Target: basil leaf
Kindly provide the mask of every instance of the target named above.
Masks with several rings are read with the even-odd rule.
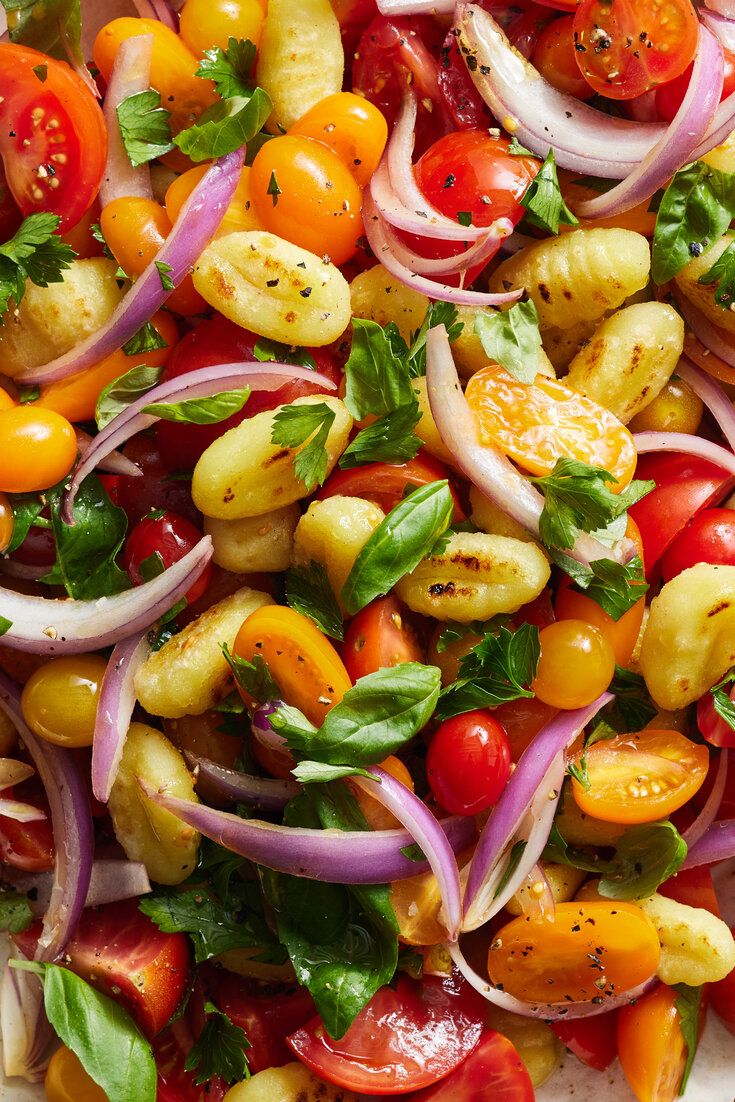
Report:
[[[664,821],[632,827],[627,830],[617,843],[615,856],[604,865],[604,872],[598,890],[602,896],[617,900],[630,900],[646,898],[653,894],[662,883],[678,871],[687,855],[687,846],[672,823]]]
[[[375,780],[372,774],[365,770],[348,765],[335,765],[307,760],[301,762],[291,771],[294,777],[303,784],[316,783],[324,783],[352,776],[362,776]]]
[[[277,362],[303,366],[316,371],[317,367],[315,359],[306,349],[296,346],[291,346],[260,337],[255,344],[253,351],[254,358],[261,362]]]
[[[224,99],[240,96],[245,97],[252,94],[252,87],[250,83],[250,75],[256,58],[256,48],[251,41],[229,37],[226,51],[218,46],[205,50],[195,75],[204,79],[209,79],[214,82],[217,93]]]
[[[679,1025],[687,1047],[687,1056],[677,1094],[681,1096],[685,1092],[691,1072],[699,1041],[700,1027],[700,1019],[702,1008],[703,987],[693,987],[683,984],[678,984],[673,986],[678,996],[675,1003],[679,1016]]]
[[[300,566],[293,567],[286,573],[285,584],[286,604],[313,620],[323,632],[333,638],[341,641],[344,637],[343,618],[339,605],[331,587],[325,567],[320,563],[312,561],[308,567]]]
[[[396,505],[373,532],[359,553],[342,589],[341,599],[349,614],[353,615],[375,598],[390,591],[399,579],[413,570],[425,556],[429,554],[439,538],[449,527],[454,511],[454,501],[446,479],[418,487]]]
[[[559,233],[560,223],[572,226],[579,224],[576,217],[566,204],[562,196],[558,180],[554,152],[551,148],[548,154],[537,174],[520,200],[520,204],[526,209],[525,220],[534,226],[548,231],[555,235]]]
[[[360,431],[344,451],[339,462],[340,468],[347,469],[366,464],[379,462],[391,464],[402,464],[414,458],[424,442],[413,431],[421,418],[418,402],[414,400],[411,404],[404,405],[385,415]]]
[[[0,895],[0,930],[13,934],[21,933],[26,930],[32,925],[34,918],[27,897],[14,892],[3,891]]]
[[[714,301],[724,309],[730,309],[735,297],[735,241],[732,241],[715,261],[710,269],[697,280],[699,284],[714,285]]]
[[[389,334],[376,322],[353,317],[352,327],[353,333],[350,355],[345,365],[346,392],[344,401],[352,416],[360,420],[371,414],[381,417],[403,406],[411,405],[416,401],[405,360],[396,354]]]
[[[129,341],[122,345],[122,350],[126,356],[138,355],[157,350],[167,347],[167,343],[152,323],[148,321],[143,326]]]
[[[429,330],[444,324],[449,342],[454,342],[464,330],[464,323],[457,320],[458,316],[457,308],[450,303],[444,302],[430,302],[421,326],[417,332],[412,337],[407,362],[408,372],[411,377],[426,376],[426,338]]]
[[[524,698],[532,698],[534,694],[528,687],[535,676],[540,655],[539,631],[535,625],[524,624],[514,633],[503,625],[497,633],[489,634],[466,655],[461,659],[458,679],[442,691],[436,711],[437,718],[444,719],[480,708],[492,708],[509,701]]]
[[[40,386],[29,386],[20,388],[18,389],[18,401],[20,405],[34,403],[40,396]]]
[[[28,46],[52,57],[71,62],[79,72],[87,72],[81,41],[81,9],[80,0],[47,0],[40,6],[36,0],[2,0],[2,6],[10,18],[7,23],[10,41]],[[47,78],[40,70],[47,67],[39,65],[33,68],[41,84]]]
[[[116,111],[120,133],[125,150],[133,167],[138,167],[171,151],[174,147],[171,137],[170,113],[161,106],[160,92],[149,89],[124,98],[117,106]]]
[[[107,385],[101,392],[97,400],[95,412],[95,420],[99,431],[105,427],[130,404],[159,383],[163,368],[140,365],[130,370]]]
[[[652,278],[657,285],[667,282],[680,272],[693,257],[701,255],[703,251],[721,237],[735,215],[735,175],[722,172],[699,160],[676,173],[664,194],[658,211],[652,246]]]
[[[127,529],[127,518],[123,509],[113,505],[97,475],[89,475],[82,483],[75,499],[73,510],[75,522],[73,526],[66,525],[61,516],[63,489],[57,488],[47,493],[56,548],[56,564],[42,580],[47,584],[63,585],[69,597],[76,599],[97,599],[113,595],[131,587],[128,575],[118,567],[115,560],[122,547]]]
[[[237,683],[257,702],[261,704],[280,697],[280,691],[264,659],[259,655],[254,655],[252,662],[230,652],[228,645],[224,643],[222,647],[223,654],[229,665]]]
[[[635,732],[643,729],[657,714],[657,709],[652,700],[643,677],[632,671],[616,665],[615,672],[609,691],[615,695],[615,709],[621,718],[625,732]]]
[[[533,301],[516,303],[505,311],[478,313],[475,322],[475,330],[489,359],[499,364],[522,383],[533,383],[539,368],[541,342],[538,313]]]
[[[506,867],[494,893],[494,899],[498,898],[508,884],[519,863],[528,844],[525,840],[517,841],[512,847],[507,862]]]
[[[175,136],[174,143],[183,152],[196,162],[217,158],[237,150],[247,143],[264,125],[272,111],[272,102],[263,88],[256,88],[251,97],[237,96],[222,100],[205,111],[194,125]]]
[[[241,1027],[234,1025],[229,1016],[207,1000],[205,1004],[206,1021],[203,1029],[187,1056],[184,1067],[186,1071],[197,1071],[194,1081],[197,1086],[210,1082],[214,1077],[220,1077],[227,1084],[238,1082],[250,1077],[250,1073],[245,1050],[251,1047],[245,1032]]]
[[[44,505],[37,495],[31,496],[10,495],[10,500],[13,513],[13,532],[11,541],[5,551],[7,556],[21,546],[34,523],[43,511]]]
[[[336,414],[325,402],[281,406],[274,419],[271,437],[272,443],[286,447],[299,449],[294,457],[294,468],[296,475],[303,483],[307,492],[322,484],[326,477],[328,462],[326,445]]]
[[[0,616],[0,637],[8,632],[13,626],[13,622],[4,616]]]
[[[735,703],[731,700],[728,688],[735,679],[735,671],[730,670],[722,680],[713,686],[709,690],[713,698],[713,706],[716,713],[722,719],[731,727],[735,730]]]
[[[154,263],[159,275],[162,289],[168,291],[173,291],[175,287],[174,283],[169,274],[173,269],[171,265],[159,260],[155,260]]]
[[[536,155],[521,145],[516,137],[512,135],[507,152],[514,156],[529,156],[533,157]]]
[[[218,423],[227,419],[240,411],[245,405],[250,395],[250,388],[246,386],[240,389],[222,392],[205,398],[189,399],[176,403],[152,403],[143,407],[142,412],[156,416],[166,421],[182,424],[208,425]]]

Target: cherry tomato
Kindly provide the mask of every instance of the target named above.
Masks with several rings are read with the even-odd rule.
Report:
[[[17,550],[11,554],[10,559],[27,565],[51,567],[56,560],[56,547],[54,538],[47,515],[48,510],[44,510],[38,518],[43,526],[34,523],[30,528],[23,542]]]
[[[69,472],[77,457],[77,442],[73,428],[67,420],[51,410],[37,409],[32,404],[18,406],[0,413],[0,492],[25,493],[47,489],[57,483]]]
[[[699,563],[735,565],[735,511],[728,509],[710,509],[703,511],[691,520],[675,539],[662,558],[662,570],[664,581],[668,582],[683,571]]]
[[[647,728],[635,733],[618,735],[611,739],[598,742],[585,751],[590,787],[586,790],[574,777],[572,784],[574,799],[580,809],[595,818],[614,823],[633,824],[653,822],[668,815],[684,805],[703,784],[709,764],[709,752],[705,746],[692,742],[677,731]]]
[[[675,989],[661,984],[655,990],[620,1010],[617,1029],[617,1046],[624,1075],[639,1102],[672,1102],[678,1095],[686,1058],[686,1045],[676,1004],[678,994]]]
[[[453,122],[458,129],[473,129],[491,125],[488,108],[477,90],[469,72],[456,35],[450,29],[441,48],[441,60],[438,73],[438,83],[446,108]]]
[[[5,551],[12,541],[14,526],[14,514],[12,506],[6,494],[0,492],[0,555]]]
[[[535,1095],[532,1082],[524,1064],[510,1040],[495,1030],[486,1029],[478,1044],[463,1063],[446,1078],[412,1096],[412,1102],[534,1102]]]
[[[455,1070],[477,1045],[482,1034],[486,1011],[484,1000],[455,973],[450,977],[425,976],[420,983],[400,973],[395,987],[382,987],[355,1020],[342,1039],[335,1040],[328,1036],[319,1018],[315,1018],[288,1038],[288,1044],[299,1059],[321,1077],[346,1089],[371,1094],[402,1094],[428,1086]]]
[[[313,1017],[315,1010],[311,994],[303,987],[264,984],[218,969],[213,991],[214,1000],[219,1009],[228,1015],[234,1024],[245,1030],[250,1046],[247,1051],[248,1065],[253,1074],[270,1067],[280,1067],[292,1061],[293,1056],[286,1043],[288,1035],[301,1028]]]
[[[614,674],[615,658],[612,646],[598,629],[582,620],[567,619],[551,624],[540,632],[541,653],[535,678],[531,686],[537,697],[546,704],[559,709],[575,709],[589,704],[607,688]]]
[[[653,401],[630,421],[630,430],[635,433],[647,431],[680,432],[695,435],[702,420],[704,405],[700,398],[683,379],[674,378],[668,381]]]
[[[200,531],[185,518],[172,512],[166,512],[162,514],[142,518],[129,534],[124,547],[123,562],[133,584],[140,585],[162,571],[160,567],[167,568],[181,560],[202,538]],[[206,591],[211,575],[211,563],[205,569],[186,595],[187,602],[196,600]]]
[[[107,1102],[108,1097],[87,1073],[76,1055],[68,1048],[62,1045],[52,1056],[45,1077],[44,1085],[47,1102]]]
[[[22,214],[14,199],[6,179],[2,162],[0,162],[0,240],[6,241],[14,235],[22,220]]]
[[[735,1035],[735,969],[723,979],[708,985],[709,997],[713,1008],[725,1027],[731,1034]]]
[[[391,904],[394,910],[399,929],[398,938],[403,943],[420,947],[440,944],[446,939],[446,928],[439,919],[442,903],[442,898],[437,880],[431,870],[421,874],[393,882],[391,886]]]
[[[346,632],[343,650],[343,660],[348,673],[353,682],[380,669],[395,666],[405,662],[424,662],[424,654],[413,629],[405,618],[405,610],[396,597],[390,595],[376,600],[363,609],[352,619]]]
[[[595,93],[588,82],[582,75],[577,62],[573,34],[574,16],[568,15],[556,19],[543,30],[540,35],[531,57],[532,64],[551,85],[560,91],[581,100],[588,100]]]
[[[478,814],[495,804],[506,786],[510,772],[511,756],[509,743],[505,730],[489,711],[478,710],[456,716],[440,724],[430,743],[426,765],[428,782],[438,803],[452,814],[471,815]]]
[[[728,767],[723,794],[716,817],[718,820],[735,819],[735,767]],[[702,810],[715,782],[717,771],[713,757],[705,782],[693,798],[692,806],[698,810]]]
[[[386,121],[378,109],[367,100],[350,92],[339,92],[327,97],[316,104],[289,129],[288,134],[308,137],[329,147],[349,169],[361,189],[366,186],[378,165],[387,141],[388,134]]]
[[[4,791],[3,795],[8,798],[13,798],[44,810],[47,818],[23,823],[4,816],[0,816],[0,862],[14,868],[27,872],[41,872],[53,869],[55,862],[55,848],[49,806],[42,788],[37,778],[33,777],[30,780]]]
[[[402,500],[406,487],[414,488],[448,478],[455,503],[454,523],[458,523],[465,519],[451,478],[445,465],[421,450],[415,458],[403,464],[374,463],[346,470],[337,471],[329,477],[317,496],[318,500],[337,495],[363,497],[376,503],[387,513]]]
[[[164,464],[154,438],[144,433],[130,439],[122,453],[142,470],[142,477],[119,476],[118,487],[119,504],[124,510],[131,524],[136,524],[144,515],[161,510],[179,513],[192,523],[196,523],[201,518],[192,501],[189,482],[171,476],[171,469]],[[200,426],[184,426],[192,431]]]
[[[500,366],[491,365],[474,374],[467,385],[466,398],[479,420],[482,441],[491,446],[497,447],[536,476],[549,474],[560,456],[571,457],[609,471],[616,481],[610,486],[614,493],[622,490],[632,478],[635,469],[636,453],[631,434],[609,411],[592,400],[571,390],[558,381],[539,375],[531,385],[521,384]]]
[[[655,97],[656,110],[660,118],[668,122],[673,120],[682,103],[691,79],[693,64],[690,64],[680,76],[658,88]],[[724,79],[721,100],[727,98],[735,89],[735,54],[725,48],[723,52],[724,56]]]
[[[156,1102],[221,1102],[227,1092],[227,1087],[220,1077],[216,1076],[200,1086],[195,1083],[196,1073],[185,1069],[186,1060],[195,1042],[196,1038],[186,1019],[179,1019],[155,1038],[154,1045],[154,1052],[158,1074],[156,1097]]]
[[[252,202],[250,184],[250,168],[244,166],[234,195],[214,235],[215,238],[234,232],[264,229],[255,212]],[[166,191],[165,198],[165,210],[171,225],[175,224],[184,204],[209,169],[209,162],[189,169],[173,179]]]
[[[617,1025],[617,1010],[604,1014],[567,1021],[561,1020],[549,1023],[552,1030],[566,1048],[570,1051],[583,1063],[599,1071],[605,1071],[610,1065],[617,1055],[616,1029]]]
[[[354,795],[371,830],[396,829],[401,829],[401,822],[389,811],[378,800],[363,789],[353,785],[348,781]],[[409,791],[414,792],[414,782],[408,769],[400,759],[393,755],[390,755],[379,764],[380,767],[406,787]]]
[[[40,738],[57,745],[71,747],[91,746],[92,744],[101,684],[107,665],[105,658],[95,654],[82,654],[49,660],[31,676],[24,687],[21,701],[24,718],[33,732]]]
[[[687,869],[683,869],[667,880],[656,889],[658,893],[690,907],[705,909],[720,918],[720,909],[711,873],[706,864]]]
[[[334,647],[311,620],[292,609],[273,605],[257,609],[243,623],[236,637],[233,650],[237,656],[251,661],[256,654],[263,658],[287,703],[299,708],[313,724],[320,726],[327,712],[338,702],[351,686],[349,675]],[[243,692],[246,703],[251,703]]]
[[[605,998],[637,986],[653,976],[659,961],[660,947],[655,927],[646,914],[633,904],[616,902],[577,902],[556,903],[554,923],[541,923],[528,916],[518,917],[498,931],[488,953],[488,973],[492,983],[518,998],[543,1004],[586,1001],[596,998]],[[603,978],[607,980],[604,988],[596,983]]]
[[[62,231],[76,224],[96,197],[104,170],[107,146],[106,126],[99,105],[84,81],[67,65],[27,47],[3,42],[0,46],[0,153],[4,164],[7,182],[14,199],[25,216],[43,210],[59,216]],[[44,80],[34,71],[40,64],[45,68]]]
[[[632,99],[682,74],[694,57],[698,40],[698,17],[690,0],[664,0],[653,6],[644,0],[581,0],[574,15],[574,38],[577,62],[584,77],[596,92],[610,99]]]
[[[735,746],[735,731],[725,719],[716,712],[713,695],[706,691],[697,703],[697,725],[700,732],[707,742],[711,745],[724,748]]]
[[[223,50],[227,49],[230,36],[240,40],[249,40],[257,48],[260,42],[266,7],[264,0],[186,0],[180,15],[180,36],[196,57],[201,57],[205,50],[218,46]]]

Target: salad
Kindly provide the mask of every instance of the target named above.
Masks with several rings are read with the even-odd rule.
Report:
[[[735,845],[735,469],[735,8],[729,0],[481,0],[137,0],[133,3],[2,0],[7,23],[0,50],[0,927],[10,951],[0,982],[1,1055],[9,1093],[39,1083],[48,1102],[337,1102],[404,1096],[418,1102],[530,1102],[566,1056],[604,1091],[616,1060],[637,1102],[668,1102],[685,1093],[707,1015],[735,1036],[735,938],[722,913],[721,877]]]

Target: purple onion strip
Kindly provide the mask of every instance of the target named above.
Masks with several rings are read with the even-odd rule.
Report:
[[[207,758],[191,753],[184,753],[190,768],[197,770],[197,778],[205,779],[221,798],[234,802],[240,802],[254,808],[269,811],[279,811],[303,789],[296,781],[258,777],[228,768]]]
[[[648,431],[632,435],[637,453],[642,454],[650,452],[672,452],[692,455],[708,461],[721,468],[731,475],[735,476],[735,454],[719,445],[705,439],[685,433]]]
[[[99,194],[102,209],[115,199],[125,197],[153,198],[150,170],[148,163],[133,168],[122,139],[117,113],[117,108],[124,99],[145,91],[150,87],[150,75],[154,38],[151,33],[134,36],[122,42],[118,47],[104,101],[104,114],[107,127],[108,143],[107,160]]]
[[[38,976],[6,965],[0,985],[0,1028],[2,1035],[3,1069],[7,1077],[20,1077],[32,1083],[38,1083],[43,1080],[51,1053],[58,1043],[58,1039],[45,1014],[43,986]],[[16,952],[15,956],[24,959],[22,953]]]
[[[687,383],[712,414],[731,449],[735,450],[735,410],[732,402],[720,385],[710,376],[698,367],[688,361],[686,357],[682,357],[677,365],[676,374]]]
[[[713,786],[700,812],[694,821],[682,836],[688,848],[693,847],[705,834],[716,818],[723,796],[727,779],[728,769],[728,749],[723,749],[720,755],[717,772]]]
[[[91,775],[93,792],[97,800],[106,805],[119,768],[131,719],[137,701],[133,682],[136,673],[151,652],[146,630],[116,644],[108,662],[101,686],[93,739]]]
[[[735,857],[735,819],[714,821],[698,841],[690,847],[686,858],[682,866],[682,870],[703,865],[727,860]]]

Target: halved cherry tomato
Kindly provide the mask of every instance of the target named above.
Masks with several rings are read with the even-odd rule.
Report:
[[[11,543],[14,529],[14,514],[12,506],[8,497],[5,493],[0,493],[0,553],[3,553]]]
[[[584,77],[596,92],[610,99],[633,99],[683,73],[695,55],[698,39],[698,21],[696,12],[690,0],[663,0],[653,6],[646,0],[581,0],[574,15],[574,37],[577,62]]]
[[[415,488],[445,479],[449,480],[450,490],[455,501],[454,523],[458,523],[465,519],[457,494],[446,466],[438,460],[421,450],[415,458],[403,464],[374,463],[350,469],[337,471],[329,477],[317,495],[318,500],[337,495],[363,497],[376,503],[387,513],[402,500],[407,487]]]
[[[263,658],[286,702],[300,709],[311,722],[319,726],[330,709],[339,702],[351,686],[349,675],[334,647],[311,620],[292,609],[273,605],[257,609],[243,623],[236,637],[233,650],[235,655],[251,661],[256,654]],[[248,704],[253,703],[242,689],[241,694]]]
[[[720,909],[710,869],[706,865],[681,870],[658,887],[658,893],[690,907],[705,909],[720,918]]]
[[[655,990],[620,1010],[617,1029],[618,1052],[625,1077],[639,1102],[672,1102],[678,1095],[686,1058],[686,1045],[676,1004],[678,993],[672,988],[662,984]]]
[[[107,146],[107,131],[100,107],[85,82],[68,65],[27,47],[4,42],[0,46],[0,156],[3,160],[7,182],[14,199],[25,216],[42,210],[58,215],[62,231],[75,225],[96,197],[104,169]],[[43,77],[33,70],[43,65]]]
[[[735,1035],[735,969],[723,979],[708,985],[708,991],[712,1006],[725,1027],[731,1034]]]
[[[595,626],[582,620],[562,619],[542,629],[539,635],[541,650],[536,674],[531,686],[537,697],[546,704],[559,709],[572,709],[582,707],[592,702],[607,688],[614,675],[615,657],[611,644]]]
[[[142,518],[129,534],[125,543],[123,558],[124,566],[134,586],[142,585],[157,573],[179,561],[197,545],[202,537],[201,532],[185,518],[172,512],[166,512]],[[206,591],[212,573],[210,563],[186,593],[186,602],[194,602]],[[147,569],[143,564],[150,559]]]
[[[661,119],[668,122],[673,120],[682,103],[691,79],[693,64],[690,64],[680,76],[658,88],[655,97],[656,110]],[[735,54],[726,48],[722,50],[724,55],[724,79],[721,100],[727,98],[735,89]]]
[[[441,61],[438,73],[438,84],[447,110],[458,130],[471,129],[490,125],[490,118],[488,109],[473,82],[454,31],[450,29],[441,48]]]
[[[52,1056],[45,1077],[44,1086],[47,1102],[108,1102],[108,1097],[87,1073],[76,1055],[67,1047],[62,1045]]]
[[[630,903],[565,902],[556,904],[554,923],[539,922],[528,916],[517,918],[500,929],[488,952],[488,973],[492,983],[519,998],[544,1004],[585,1001],[595,998],[604,999],[637,986],[654,975],[660,955],[659,940],[653,923],[641,909]]]
[[[394,990],[391,986],[382,987],[355,1020],[342,1039],[335,1040],[328,1036],[318,1016],[288,1038],[288,1044],[300,1060],[320,1076],[346,1089],[371,1094],[403,1094],[428,1086],[455,1070],[477,1045],[482,1034],[486,1013],[484,1000],[456,973],[449,977],[425,976],[420,983],[400,973]]]
[[[218,969],[214,979],[213,996],[216,1004],[234,1023],[245,1031],[250,1045],[247,1051],[248,1065],[253,1074],[270,1067],[280,1067],[292,1061],[293,1057],[286,1043],[287,1037],[312,1019],[315,1011],[313,999],[304,987],[265,984]]]
[[[400,829],[401,825],[395,816],[382,805],[378,800],[363,789],[353,785],[348,781],[363,814],[371,830],[392,829]],[[394,755],[390,755],[379,763],[380,767],[407,788],[410,792],[414,792],[414,782],[408,769],[400,759]]]
[[[0,412],[0,492],[24,493],[47,489],[61,480],[71,469],[77,457],[77,441],[72,425],[55,411],[37,408],[31,403]]]
[[[563,1019],[550,1023],[550,1027],[566,1048],[570,1051],[583,1063],[599,1071],[605,1071],[610,1065],[617,1055],[616,1027],[618,1010],[614,1010],[604,1014],[567,1021]]]
[[[15,799],[45,810],[46,819],[22,822],[0,815],[0,863],[27,872],[44,872],[55,868],[55,847],[49,805],[37,778],[33,777],[28,781],[5,790],[3,794],[6,798]]]
[[[500,366],[491,365],[474,374],[467,385],[466,398],[479,420],[481,436],[484,442],[501,450],[535,475],[549,475],[559,457],[570,457],[608,470],[616,481],[611,486],[612,492],[619,492],[629,483],[635,470],[636,450],[630,433],[608,410],[592,400],[573,391],[555,380],[539,375],[532,385],[522,384]]]
[[[440,805],[452,814],[475,815],[494,805],[505,788],[510,773],[511,757],[507,734],[495,717],[487,710],[476,710],[450,718],[439,725],[429,746],[426,765],[427,778],[433,794]]]
[[[529,1074],[513,1044],[503,1035],[487,1028],[476,1047],[462,1064],[446,1078],[412,1096],[412,1102],[534,1102],[535,1094]]]
[[[163,463],[155,438],[142,433],[130,439],[122,453],[143,471],[142,477],[118,476],[118,499],[131,524],[135,524],[145,515],[160,510],[175,512],[185,517],[195,524],[202,520],[192,501],[189,482],[172,477],[171,470]],[[193,430],[200,426],[190,425],[185,427]]]
[[[715,709],[713,696],[709,691],[704,693],[697,703],[697,725],[701,734],[710,745],[725,748],[735,746],[735,730]]]
[[[406,619],[406,611],[395,596],[389,595],[371,602],[352,619],[346,632],[343,650],[343,662],[353,682],[380,669],[395,666],[405,662],[424,662],[424,654],[413,629]]]
[[[366,99],[351,92],[339,92],[327,97],[308,110],[287,132],[291,135],[306,136],[329,147],[348,168],[361,188],[366,186],[378,165],[387,141],[387,125],[380,111]]]
[[[575,802],[581,810],[592,817],[613,823],[636,824],[652,822],[665,817],[684,805],[703,784],[709,765],[709,752],[705,746],[692,742],[677,731],[647,728],[635,733],[618,735],[611,739],[598,742],[585,751],[590,786],[587,790],[573,777],[572,785]]]
[[[721,508],[704,510],[691,520],[675,539],[662,558],[662,570],[664,581],[668,582],[683,571],[699,563],[735,565],[735,511]]]
[[[188,1009],[186,1017],[177,1020],[156,1037],[153,1045],[158,1075],[156,1097],[156,1102],[222,1102],[228,1087],[218,1075],[201,1085],[195,1084],[196,1073],[185,1069],[186,1060],[197,1038],[196,1033],[202,1030],[193,1031],[189,1020],[191,1014]]]
[[[532,64],[552,86],[565,93],[581,100],[587,100],[595,93],[581,73],[577,62],[573,34],[573,15],[567,15],[554,20],[540,34],[531,58]]]

